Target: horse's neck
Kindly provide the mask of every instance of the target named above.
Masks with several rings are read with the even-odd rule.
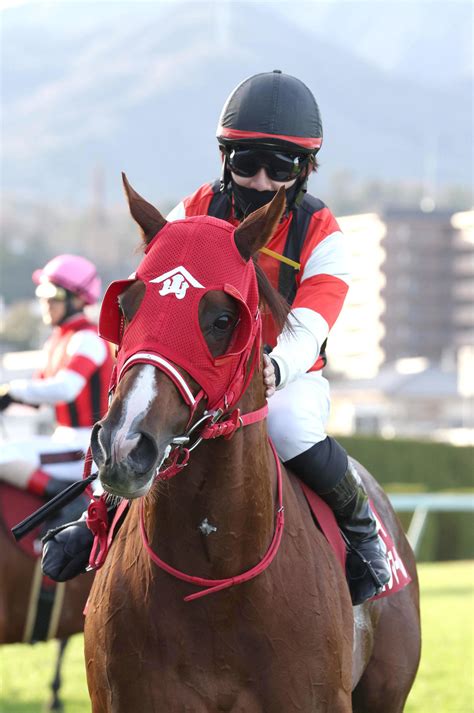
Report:
[[[231,440],[218,439],[201,443],[191,454],[188,466],[169,483],[159,485],[152,505],[148,502],[148,521],[155,551],[175,567],[196,575],[220,578],[234,575],[253,565],[263,556],[272,538],[274,525],[276,469],[273,456],[269,447],[265,421],[238,430]],[[258,407],[249,393],[242,405],[242,412],[246,413]]]

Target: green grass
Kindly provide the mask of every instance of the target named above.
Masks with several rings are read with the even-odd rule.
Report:
[[[419,672],[404,713],[474,713],[473,660],[474,562],[451,562],[422,564],[419,568],[422,593],[423,653]],[[32,646],[16,645],[0,647],[0,713],[40,713],[49,695],[48,682],[51,678],[56,643],[48,643]],[[64,677],[62,693],[65,704],[65,713],[90,713],[83,663],[82,635],[73,638],[65,655]]]
[[[0,647],[0,713],[42,713],[45,702],[49,700],[50,694],[49,685],[52,678],[57,648],[57,642],[37,643],[33,646],[18,644]],[[61,697],[65,704],[65,713],[90,713],[90,707],[84,668],[83,647],[83,635],[76,635],[71,639],[65,653],[63,672],[63,684],[61,690]]]
[[[474,562],[446,562],[444,563],[428,563],[419,565],[421,590],[422,634],[422,655],[420,667],[414,686],[405,708],[406,713],[474,713],[474,630],[473,623],[474,601]]]

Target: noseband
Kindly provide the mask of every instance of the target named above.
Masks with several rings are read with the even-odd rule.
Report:
[[[176,386],[191,411],[185,433],[172,439],[172,443],[175,447],[168,456],[172,463],[163,471],[157,469],[155,479],[168,480],[181,471],[187,465],[191,452],[204,440],[216,438],[222,436],[227,439],[231,438],[237,429],[261,421],[267,416],[268,409],[267,403],[261,408],[243,415],[238,408],[230,412],[225,408],[206,413],[191,425],[198,405],[205,395],[202,388],[195,397],[186,381],[175,366],[161,356],[147,352],[138,352],[126,360],[111,390],[111,394],[126,371],[132,366],[139,363],[151,364],[168,375]],[[183,601],[190,601],[252,579],[256,577],[268,567],[276,555],[280,544],[284,526],[284,510],[282,496],[282,478],[281,465],[273,443],[269,440],[276,466],[277,476],[277,501],[275,527],[273,537],[267,552],[259,563],[250,569],[236,576],[223,579],[209,579],[189,575],[174,568],[159,558],[151,547],[145,528],[143,497],[140,503],[140,527],[143,544],[150,557],[158,567],[176,578],[204,588],[200,591],[185,597]],[[107,510],[103,496],[98,501],[93,499],[88,511],[88,524],[95,536],[90,562],[90,569],[99,569],[105,561],[113,536],[115,526],[128,506],[128,501],[123,500],[109,529],[107,523]],[[253,373],[255,366],[255,357],[249,369],[250,374],[246,380],[244,392]],[[196,440],[188,447],[192,435],[198,431]],[[222,420],[227,414],[228,418]]]
[[[259,422],[267,417],[268,405],[247,414],[241,414],[240,409],[234,407],[245,392],[253,376],[258,361],[261,335],[261,317],[258,308],[252,321],[250,337],[244,350],[238,355],[234,375],[221,396],[216,399],[215,407],[196,419],[196,410],[204,398],[209,403],[209,396],[201,385],[196,396],[183,376],[173,363],[160,354],[152,351],[138,351],[126,357],[118,374],[114,370],[110,390],[111,397],[119,381],[130,368],[138,364],[150,364],[166,374],[175,385],[190,411],[184,434],[173,438],[164,459],[170,464],[161,472],[162,461],[155,472],[154,480],[168,480],[181,471],[187,465],[191,452],[204,440],[220,437],[230,439],[237,429]],[[205,588],[184,598],[186,602],[254,578],[268,567],[278,551],[284,526],[284,510],[282,502],[282,479],[281,466],[273,444],[269,441],[276,463],[277,479],[277,497],[275,527],[271,543],[264,557],[256,566],[237,576],[218,580],[195,577],[175,569],[160,559],[152,549],[145,529],[143,497],[140,503],[140,525],[143,544],[149,555],[156,565],[174,577]],[[100,500],[93,500],[88,510],[88,524],[95,537],[89,568],[98,569],[104,563],[112,538],[115,525],[127,507],[128,501],[122,502],[110,527],[108,527],[106,503],[103,495]]]
[[[160,471],[161,463],[154,477],[163,480],[168,480],[182,470],[188,462],[190,453],[205,439],[210,439],[220,437],[230,438],[238,428],[255,423],[266,418],[268,411],[267,404],[255,411],[242,415],[239,408],[233,410],[229,406],[227,393],[232,393],[232,403],[236,403],[246,390],[255,370],[258,357],[261,332],[261,315],[257,309],[249,342],[239,361],[247,371],[245,378],[235,388],[234,383],[228,384],[216,408],[207,411],[195,422],[195,417],[198,406],[203,399],[209,400],[202,386],[195,397],[183,374],[171,362],[160,354],[147,351],[140,351],[128,357],[122,365],[118,374],[113,376],[110,391],[111,397],[117,384],[128,370],[137,363],[150,364],[166,374],[175,385],[190,410],[188,421],[184,433],[174,438],[170,445],[175,446],[166,454],[171,463],[165,470]],[[192,434],[196,434],[196,440],[189,446]]]

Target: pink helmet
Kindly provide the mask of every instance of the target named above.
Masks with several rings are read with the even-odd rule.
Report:
[[[32,276],[33,281],[37,284],[49,282],[65,289],[83,299],[86,304],[93,304],[98,301],[101,291],[101,282],[94,264],[85,258],[79,256],[67,254],[63,254],[54,258],[47,263],[44,268],[35,270]]]

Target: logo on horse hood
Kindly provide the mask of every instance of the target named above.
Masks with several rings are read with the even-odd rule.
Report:
[[[179,266],[149,281],[151,283],[164,284],[159,293],[162,297],[169,294],[174,294],[177,299],[184,299],[187,290],[190,286],[202,289],[205,287],[195,279],[184,266]]]

